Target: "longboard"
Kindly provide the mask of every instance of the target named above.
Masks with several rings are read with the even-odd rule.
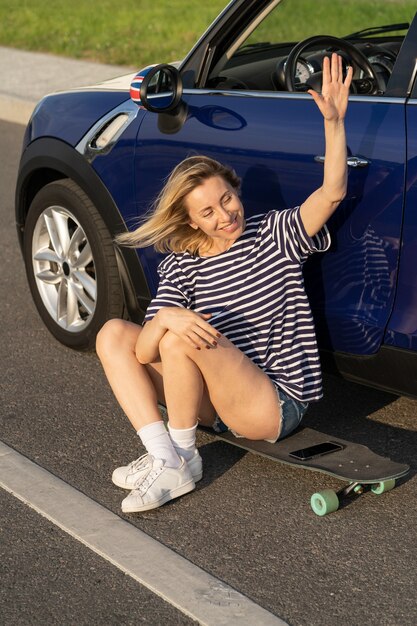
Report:
[[[284,439],[273,444],[263,441],[255,441],[244,438],[237,438],[231,432],[213,433],[212,429],[207,429],[219,439],[251,452],[285,464],[302,467],[309,470],[318,471],[348,482],[347,486],[337,492],[328,488],[311,496],[311,507],[317,515],[322,516],[337,510],[343,498],[353,494],[360,495],[368,485],[374,494],[381,494],[394,488],[396,480],[406,475],[410,469],[408,465],[399,463],[377,454],[364,445],[345,440],[310,428],[301,428],[293,434]]]

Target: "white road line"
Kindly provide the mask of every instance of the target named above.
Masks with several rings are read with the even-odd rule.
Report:
[[[88,497],[0,441],[0,486],[76,539],[188,616],[207,626],[230,626],[237,623],[241,626],[252,626],[256,624],[263,626],[286,626],[286,623],[229,586],[164,546]]]

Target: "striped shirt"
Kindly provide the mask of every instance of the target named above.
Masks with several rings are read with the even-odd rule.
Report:
[[[212,257],[194,256],[188,253],[170,253],[158,266],[160,280],[157,294],[146,311],[145,321],[149,321],[161,307],[178,306],[213,315],[208,322],[241,350],[269,376],[276,385],[291,397],[306,402],[317,400],[322,397],[321,369],[312,314],[304,286],[302,265],[312,252],[328,250],[330,238],[326,225],[312,238],[307,235],[300,216],[300,209],[296,208],[279,211],[271,211],[264,215],[257,215],[247,219],[244,232],[227,251]]]

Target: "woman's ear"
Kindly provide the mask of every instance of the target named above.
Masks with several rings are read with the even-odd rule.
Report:
[[[198,228],[199,228],[197,224],[193,222],[189,222],[189,224],[194,230],[198,230]]]

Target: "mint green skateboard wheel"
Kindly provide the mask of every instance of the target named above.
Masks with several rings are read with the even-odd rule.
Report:
[[[335,490],[327,489],[320,492],[313,494],[311,498],[311,507],[315,514],[319,516],[324,516],[337,510],[339,506],[339,500]]]
[[[391,490],[395,487],[396,481],[395,479],[388,479],[390,480],[380,482],[376,484],[372,485],[371,490],[374,494],[379,495]]]

